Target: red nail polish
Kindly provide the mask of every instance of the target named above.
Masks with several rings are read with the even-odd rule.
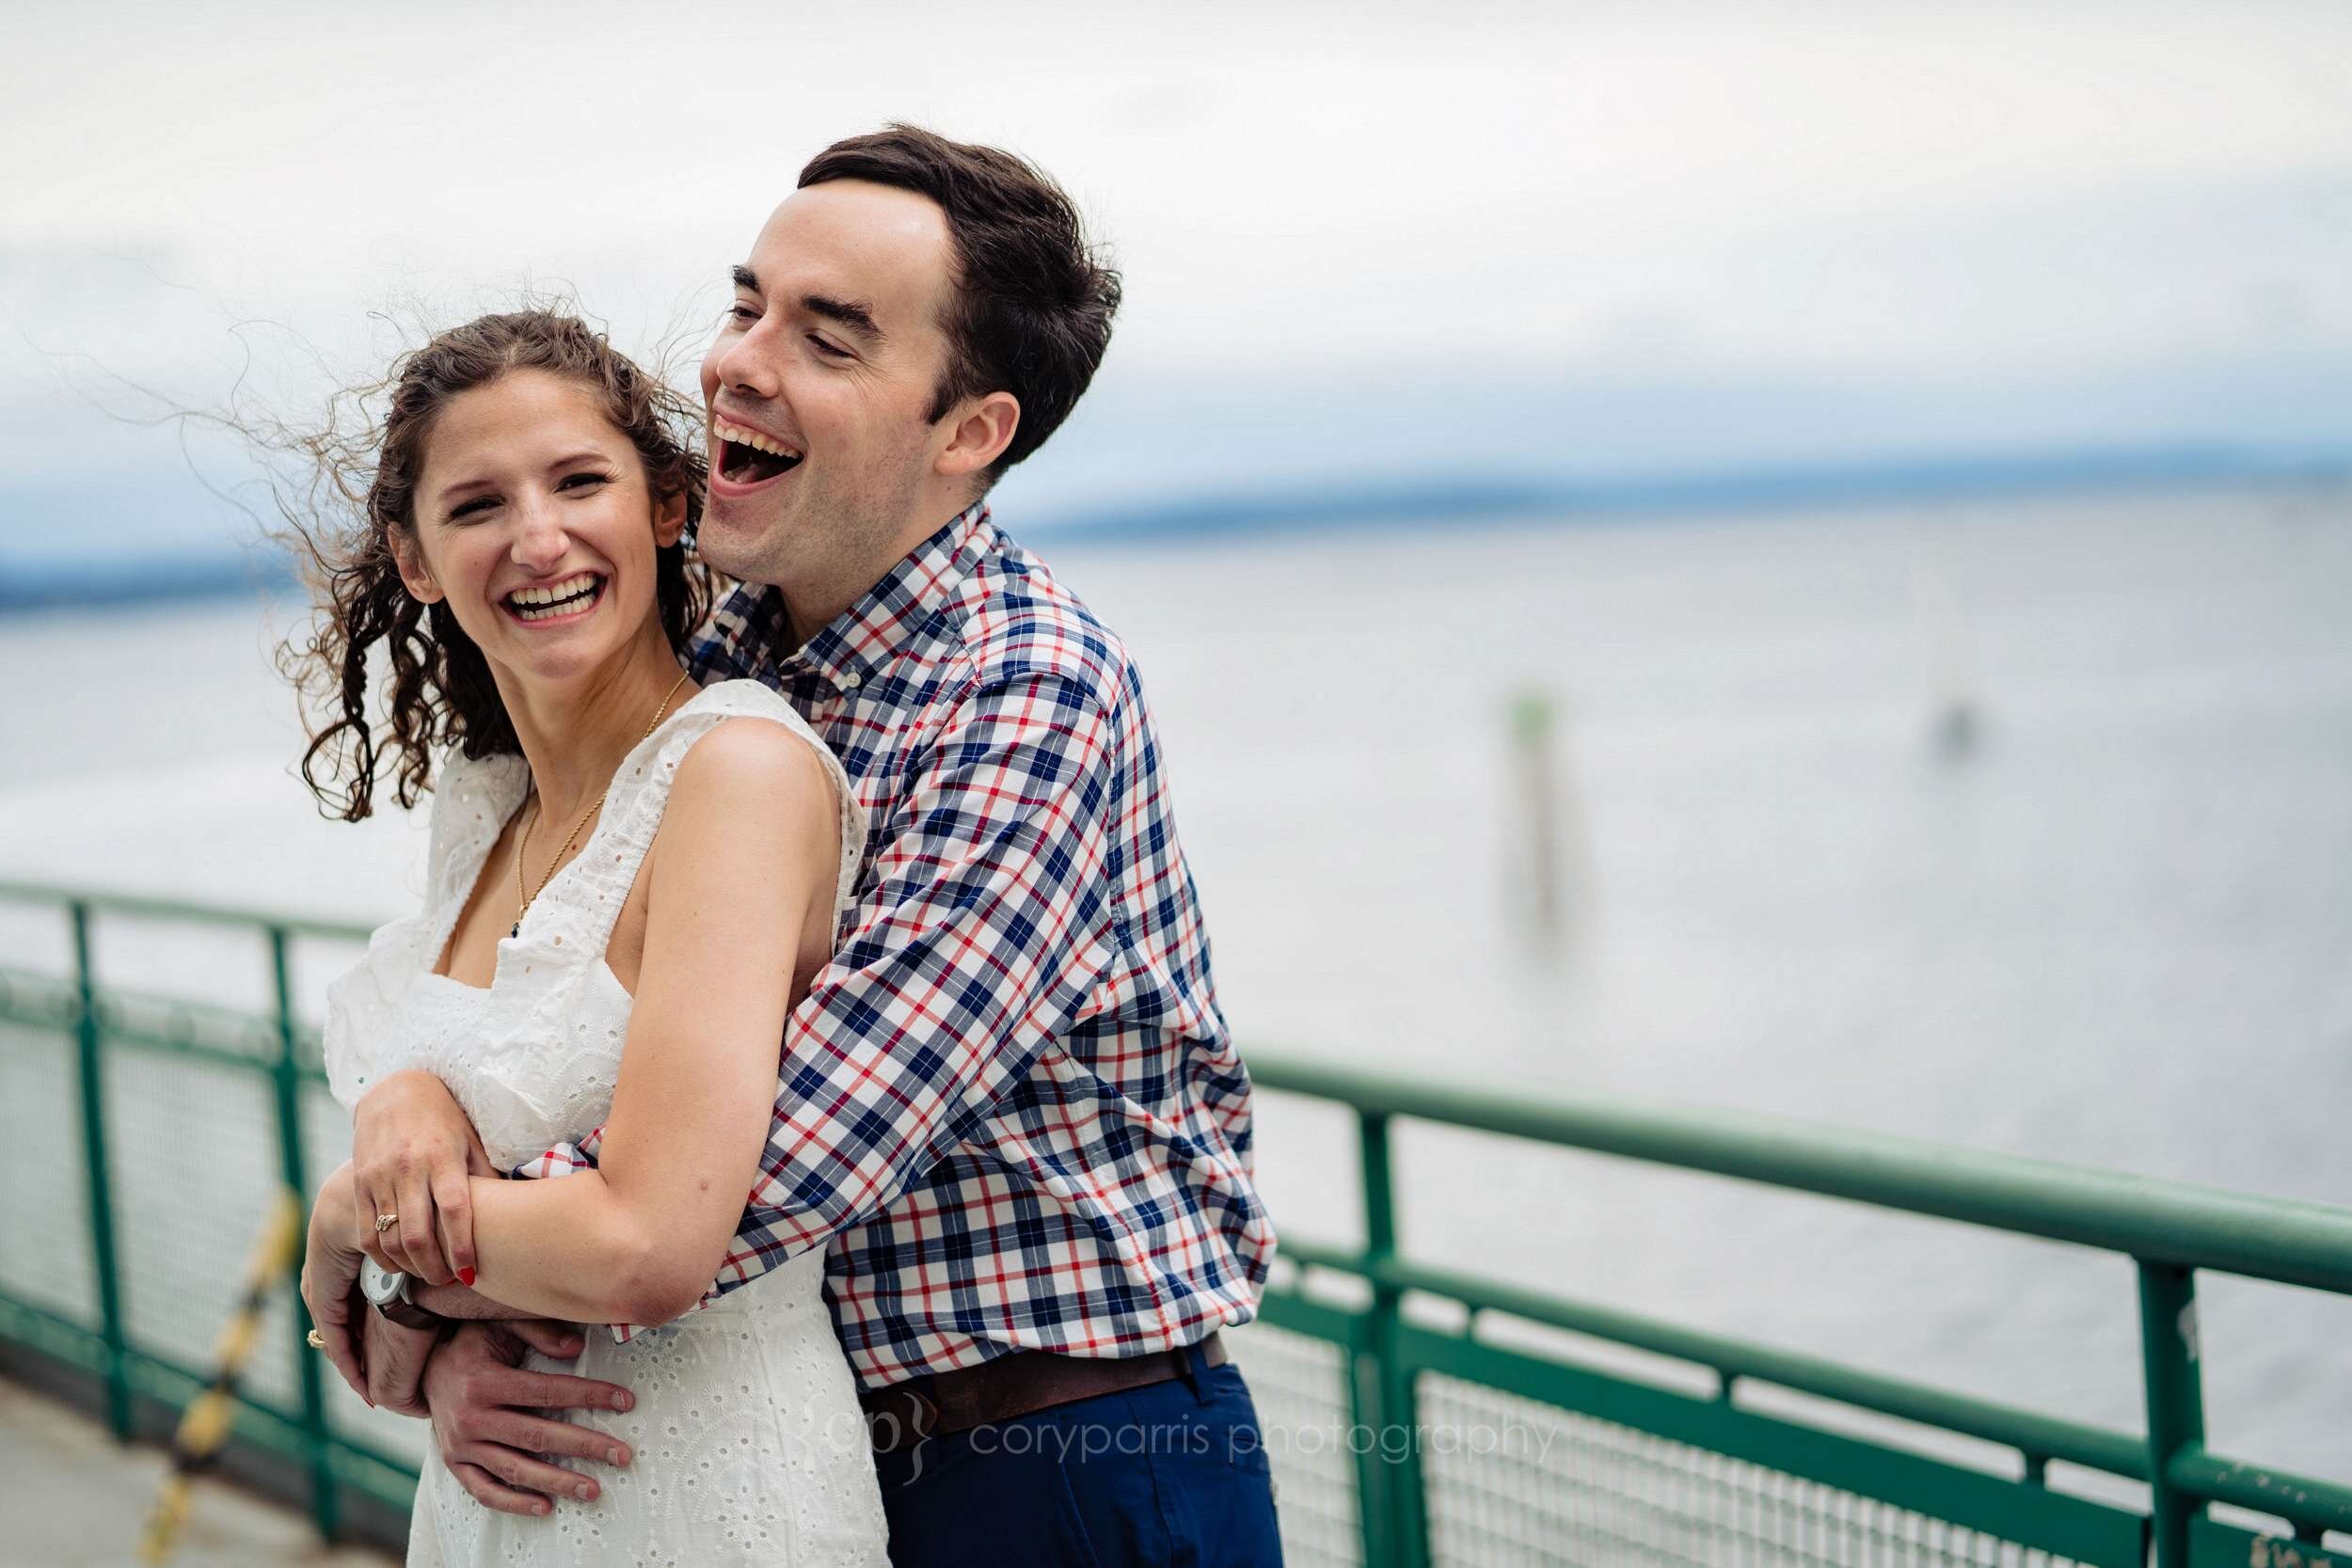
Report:
[[[458,1270],[458,1278],[463,1285],[469,1288],[473,1287],[476,1272],[471,1266]]]

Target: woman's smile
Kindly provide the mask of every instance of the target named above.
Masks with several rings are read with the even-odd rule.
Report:
[[[509,593],[500,602],[512,620],[528,625],[574,622],[592,612],[603,598],[607,578],[593,571],[580,571],[545,584],[527,586]]]

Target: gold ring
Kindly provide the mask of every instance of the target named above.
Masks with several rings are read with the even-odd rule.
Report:
[[[326,1342],[317,1328],[311,1328],[307,1335],[307,1341],[311,1348],[321,1350],[326,1349]]]
[[[380,1234],[397,1223],[397,1213],[388,1212],[375,1215],[375,1231]]]

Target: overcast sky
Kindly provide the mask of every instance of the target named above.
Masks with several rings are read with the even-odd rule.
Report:
[[[1129,277],[1129,301],[1096,399],[1048,454],[1070,487],[1125,473],[1162,428],[1190,474],[1370,463],[1443,468],[1446,445],[1489,464],[1532,445],[1529,467],[1590,459],[1558,408],[1649,409],[1594,438],[1635,461],[1746,455],[1737,387],[1839,388],[1890,409],[1910,446],[2034,435],[2086,439],[2276,429],[2298,440],[2338,437],[2348,404],[2298,393],[2352,367],[2352,8],[2339,3],[1898,6],[1256,5],[499,8],[240,4],[86,8],[19,3],[0,60],[0,489],[49,491],[103,463],[128,473],[170,456],[162,438],[107,417],[140,406],[126,381],[208,402],[238,373],[291,408],[398,346],[369,312],[448,322],[509,301],[525,282],[569,286],[631,346],[675,325],[698,338],[723,300],[723,276],[816,148],[894,117],[1024,150],[1073,188]],[[2140,388],[2148,403],[2067,423],[2098,387]],[[1686,440],[1664,388],[1693,388],[1692,429]],[[2046,414],[2016,401],[2029,387],[2055,388]]]

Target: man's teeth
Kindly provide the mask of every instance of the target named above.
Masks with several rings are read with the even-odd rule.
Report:
[[[519,590],[508,595],[508,603],[523,620],[543,619],[554,614],[566,613],[580,607],[572,602],[593,593],[600,579],[593,573],[583,573],[553,584]]]
[[[778,442],[755,431],[737,425],[723,419],[714,419],[713,429],[722,440],[749,447],[771,455],[790,459],[798,459],[803,455],[801,451]]]

